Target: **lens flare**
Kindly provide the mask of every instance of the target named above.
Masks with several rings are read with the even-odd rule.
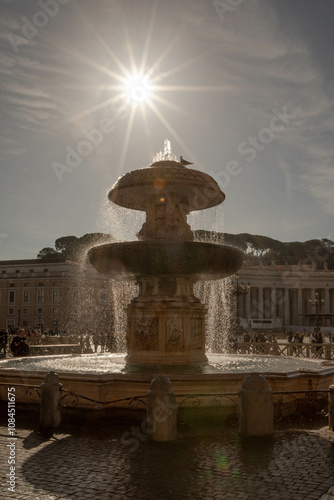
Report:
[[[125,92],[128,97],[132,102],[137,103],[143,102],[147,100],[150,96],[151,86],[148,78],[149,77],[141,74],[137,74],[131,76],[127,81],[125,85]]]

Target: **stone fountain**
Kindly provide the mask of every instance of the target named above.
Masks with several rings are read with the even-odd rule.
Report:
[[[216,206],[224,201],[225,196],[215,181],[208,174],[185,167],[185,160],[178,161],[171,149],[170,142],[165,140],[163,153],[158,153],[148,167],[132,171],[119,178],[109,193],[109,200],[119,206],[146,212],[146,220],[138,234],[139,241],[111,243],[92,248],[89,252],[89,258],[95,269],[115,280],[135,280],[139,286],[139,295],[133,299],[127,308],[127,363],[176,364],[206,362],[205,347],[205,322],[206,308],[193,293],[194,284],[199,280],[214,280],[226,277],[236,272],[242,264],[242,252],[232,247],[210,243],[194,241],[193,233],[187,222],[187,215],[191,212]]]
[[[150,166],[127,173],[119,179],[109,193],[109,199],[120,206],[146,212],[146,220],[138,234],[139,241],[110,243],[92,248],[89,252],[90,261],[97,270],[115,280],[133,280],[139,284],[139,295],[133,298],[127,308],[127,349],[126,364],[123,354],[116,353],[69,356],[43,356],[0,360],[0,377],[5,384],[0,387],[0,400],[8,401],[7,386],[19,384],[16,391],[16,402],[28,404],[40,402],[38,394],[27,392],[23,384],[40,385],[50,370],[59,372],[64,389],[86,396],[78,400],[76,408],[88,410],[128,409],[130,399],[147,394],[152,379],[157,373],[165,375],[171,380],[176,397],[205,393],[201,406],[215,409],[218,403],[213,395],[218,393],[238,393],[246,373],[258,372],[265,374],[271,388],[276,391],[298,391],[327,389],[333,379],[334,368],[316,361],[272,356],[224,355],[210,354],[208,364],[205,352],[205,322],[206,308],[193,293],[194,284],[199,280],[214,280],[223,278],[236,272],[242,264],[242,254],[239,250],[223,245],[193,241],[193,234],[187,222],[187,215],[192,211],[202,210],[222,203],[225,197],[217,184],[209,175],[186,167],[184,160],[178,161],[172,152],[169,141],[165,141],[164,151],[156,156]],[[219,402],[228,411],[235,408],[235,403],[228,397]],[[193,407],[193,399],[187,397],[184,406]]]

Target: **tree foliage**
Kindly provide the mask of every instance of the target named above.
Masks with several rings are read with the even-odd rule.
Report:
[[[68,260],[76,260],[82,256],[87,250],[93,246],[114,241],[114,239],[111,235],[103,233],[89,233],[81,237],[71,236],[66,236],[58,238],[55,242],[55,248],[48,247],[44,248],[38,253],[37,258],[42,259],[51,259],[63,261]]]
[[[245,252],[245,256],[249,263],[254,265],[259,264],[267,265],[274,261],[278,264],[307,264],[312,265],[319,269],[325,268],[334,269],[334,242],[327,238],[321,239],[314,239],[303,242],[283,242],[266,236],[254,235],[247,233],[236,234],[224,233],[217,233],[198,229],[195,233],[195,239],[202,241],[213,242],[219,244],[224,244],[236,247]],[[71,236],[65,236],[58,238],[55,242],[55,248],[47,247],[42,249],[38,254],[38,259],[69,260],[77,260],[85,252],[94,245],[115,241],[111,235],[103,233],[88,233],[81,237]]]
[[[278,264],[306,264],[313,265],[319,269],[323,268],[334,269],[334,242],[329,239],[314,239],[303,242],[282,242],[266,236],[254,235],[247,233],[243,233],[234,235],[227,233],[217,233],[213,236],[212,232],[201,230],[197,230],[195,234],[196,239],[203,241],[212,241],[217,243],[230,245],[239,248],[245,252],[245,256],[249,263],[255,265],[260,263],[267,265],[274,261]]]

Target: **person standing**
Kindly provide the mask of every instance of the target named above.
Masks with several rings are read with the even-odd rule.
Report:
[[[99,332],[96,332],[93,337],[93,343],[95,351],[95,353],[97,353],[98,347],[100,343],[100,337]]]
[[[13,338],[12,343],[11,341],[10,349],[14,357],[27,356],[29,355],[29,346],[26,342],[25,331],[24,329],[20,329],[17,336]]]
[[[6,358],[6,350],[7,346],[8,336],[7,330],[3,329],[1,329],[0,332],[0,354],[3,349],[3,357]]]

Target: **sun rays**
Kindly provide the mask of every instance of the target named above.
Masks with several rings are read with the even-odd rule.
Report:
[[[112,69],[93,60],[85,54],[74,54],[82,61],[99,73],[110,79],[110,83],[104,83],[103,88],[104,97],[109,93],[108,97],[80,112],[70,117],[69,121],[79,125],[82,119],[111,106],[114,118],[121,116],[123,120],[127,119],[126,129],[118,166],[119,174],[123,169],[138,112],[143,122],[143,129],[150,147],[152,140],[148,119],[151,112],[166,129],[170,138],[177,142],[189,159],[200,167],[200,164],[188,146],[184,143],[175,127],[167,118],[166,110],[186,116],[193,120],[198,118],[168,98],[168,93],[183,92],[197,92],[224,91],[227,87],[223,86],[201,85],[194,85],[185,83],[168,85],[164,82],[166,78],[174,77],[179,72],[190,66],[195,64],[201,59],[208,56],[208,54],[199,54],[187,61],[177,63],[163,72],[158,72],[161,64],[180,41],[187,27],[183,26],[170,39],[168,43],[154,60],[150,62],[150,51],[154,44],[153,34],[156,22],[156,8],[154,3],[148,23],[146,37],[143,44],[141,57],[137,61],[134,51],[135,46],[132,42],[124,18],[122,22],[125,45],[128,57],[128,65],[120,58],[91,24],[90,19],[84,19],[98,42],[108,55],[113,65]],[[165,94],[163,98],[159,93]]]

